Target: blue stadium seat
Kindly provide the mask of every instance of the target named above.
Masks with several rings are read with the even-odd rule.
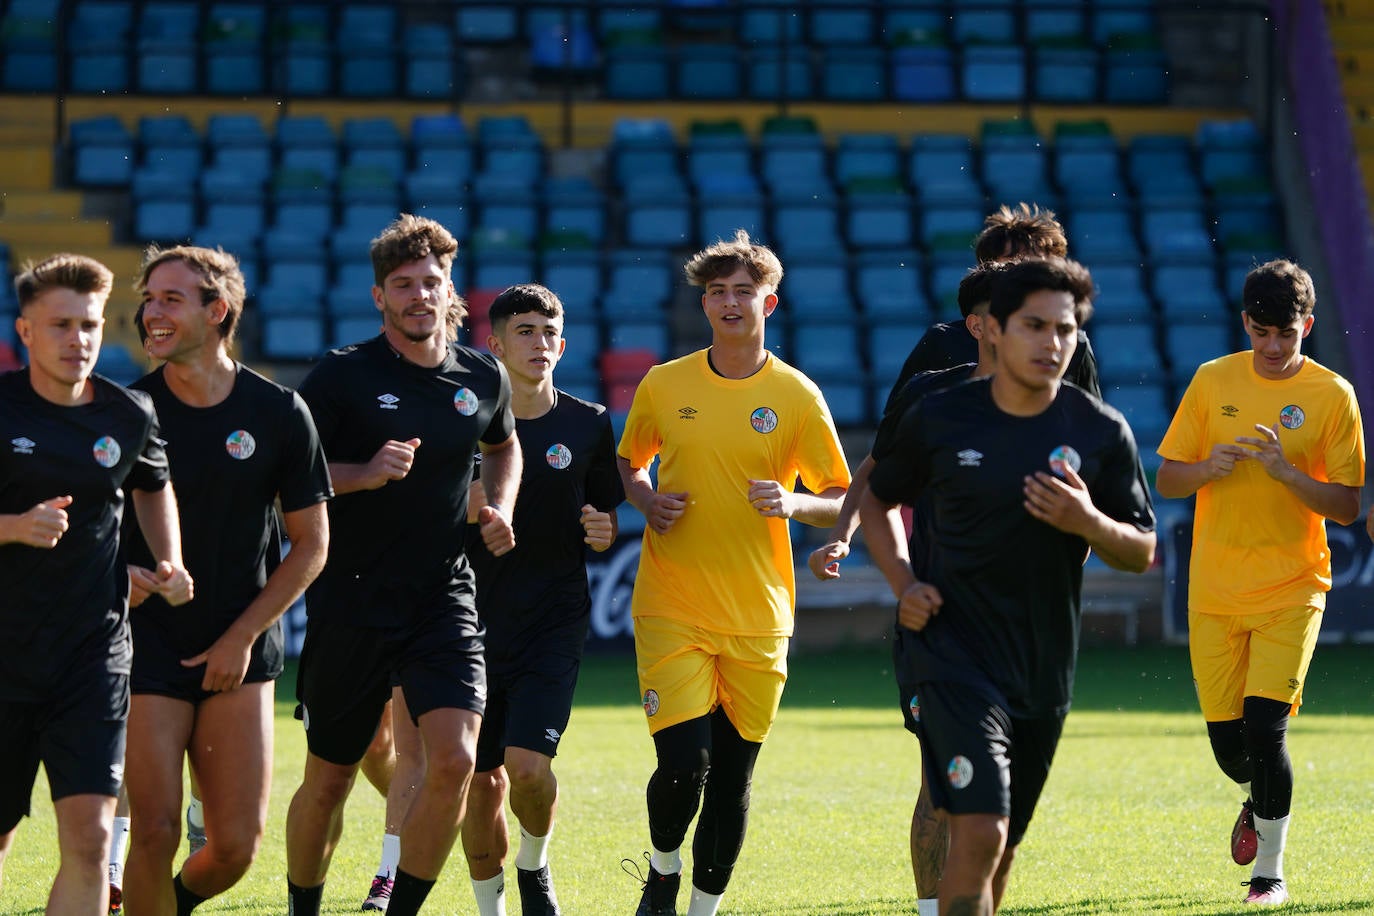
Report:
[[[777,45],[802,45],[803,21],[801,5],[797,4],[753,5],[745,6],[740,12],[739,36],[744,43],[750,45],[766,44]]]
[[[814,75],[809,57],[803,46],[785,44],[778,47],[763,47],[752,49],[748,54],[746,62],[746,78],[749,98],[759,100],[785,99],[790,100],[811,98],[815,96]]]
[[[976,102],[1010,102],[1019,101],[1027,97],[1025,50],[1017,45],[971,45],[964,48],[961,77],[961,89],[966,100]]]
[[[981,229],[985,213],[981,200],[977,203],[966,203],[936,204],[922,207],[918,214],[919,236],[922,244],[928,247],[938,236],[959,235],[965,236],[971,241]]]
[[[1211,320],[1213,321],[1178,322],[1170,321],[1165,323],[1167,349],[1169,354],[1172,380],[1182,389],[1192,377],[1198,366],[1205,362],[1231,353],[1236,349],[1232,329],[1234,322]]]
[[[1100,65],[1098,50],[1086,47],[1066,47],[1038,46],[1032,51],[1033,95],[1037,101],[1060,103],[1085,103],[1100,99],[1099,77]]]
[[[876,383],[890,390],[915,344],[930,326],[926,316],[903,322],[895,317],[877,326],[870,324],[866,331],[868,360]]]
[[[374,338],[381,332],[381,318],[374,312],[373,316],[355,315],[332,316],[330,323],[330,333],[329,348],[338,348],[347,346]]]
[[[868,46],[876,45],[877,6],[857,5],[826,6],[817,4],[810,12],[809,31],[810,43],[817,46],[836,45]]]
[[[834,173],[836,181],[842,186],[847,186],[854,178],[888,178],[901,181],[901,154],[898,139],[894,133],[874,133],[846,133],[839,136],[834,155]]]
[[[77,185],[92,187],[125,187],[131,182],[136,159],[134,138],[120,120],[111,114],[74,121],[69,127],[69,138],[73,156],[72,177]]]
[[[86,0],[75,4],[67,36],[70,90],[78,93],[123,92],[129,88],[129,37],[132,28],[133,4],[127,0],[113,0],[109,2],[94,2]],[[25,68],[21,60],[14,63],[16,71]],[[13,54],[19,48],[10,48],[9,54]],[[11,66],[7,54],[6,70]],[[8,78],[4,84],[10,86]]]
[[[1226,298],[1219,284],[1215,265],[1210,262],[1193,263],[1165,263],[1157,265],[1153,271],[1153,285],[1155,296],[1165,317],[1165,325],[1178,321],[1225,320],[1228,314]]]
[[[383,203],[394,210],[399,210],[401,205],[400,185],[395,175],[388,168],[380,166],[352,164],[344,167],[338,175],[338,198],[342,204],[361,203]],[[377,151],[359,151],[364,153]]]
[[[784,316],[788,319],[799,319],[844,322],[854,320],[858,315],[850,288],[850,273],[847,258],[836,251],[792,263],[787,269],[784,286],[780,294]]]
[[[653,352],[660,361],[668,359],[672,355],[671,336],[666,322],[617,321],[609,324],[606,331],[607,347],[621,349],[641,349]]]
[[[915,240],[911,216],[914,203],[909,195],[899,192],[883,194],[878,193],[850,194],[846,214],[846,235],[853,250],[864,250],[872,248],[909,249]]]
[[[1093,323],[1091,332],[1094,351],[1101,355],[1099,370],[1104,390],[1111,385],[1127,384],[1160,379],[1162,360],[1152,320],[1148,314],[1133,324],[1103,324]]]
[[[292,149],[326,149],[334,151],[338,143],[338,138],[328,120],[320,115],[299,115],[287,114],[280,117],[275,125],[274,140],[279,150],[283,152]]]
[[[266,25],[265,9],[260,6],[238,3],[214,3],[209,8],[204,29],[205,87],[207,92],[218,95],[255,95],[263,93],[267,84],[263,48]]]
[[[606,213],[607,203],[604,193],[588,179],[579,177],[547,178],[543,189],[544,209],[543,229],[545,233],[557,233],[578,232],[583,234],[592,245],[600,246],[606,238]]]
[[[1214,253],[1213,243],[1201,208],[1168,206],[1156,208],[1150,207],[1142,211],[1141,220],[1142,237],[1147,250],[1154,256],[1211,257]]]
[[[892,320],[928,325],[933,319],[933,312],[924,290],[924,279],[921,260],[915,251],[860,253],[857,257],[855,284],[859,306],[869,322],[887,322]]]
[[[928,102],[951,102],[956,96],[955,58],[952,50],[943,46],[910,46],[894,48],[890,54],[892,73],[892,90],[894,98],[905,101]]]
[[[543,253],[540,282],[558,295],[570,316],[577,316],[585,320],[594,320],[597,313],[598,300],[605,287],[603,268],[599,251],[571,251],[551,251]],[[588,349],[586,359],[595,360],[595,349]]]
[[[821,98],[827,101],[860,102],[885,100],[888,94],[888,73],[884,50],[877,47],[827,46],[821,49],[820,78]]]
[[[740,190],[758,190],[758,184],[754,176],[750,152],[747,146],[736,148],[697,147],[690,146],[687,155],[687,173],[693,184],[700,189],[704,180],[708,182],[729,177],[728,185]]]
[[[952,11],[952,36],[954,41],[962,45],[967,45],[971,42],[992,43],[1010,43],[1018,40],[1015,5],[1014,0],[989,0],[985,3],[958,5]]]
[[[734,45],[690,44],[681,46],[678,50],[676,64],[676,96],[683,99],[714,100],[737,100],[742,94],[742,82],[740,68],[740,52]]]
[[[862,372],[863,362],[858,329],[856,325],[844,323],[842,318],[832,323],[814,322],[801,323],[793,327],[791,351],[797,367],[814,379],[852,378]]]
[[[1116,201],[1100,202],[1095,206],[1074,207],[1069,213],[1065,223],[1069,239],[1069,249],[1074,257],[1093,265],[1098,259],[1116,261],[1141,261],[1140,245],[1135,233],[1133,211]]]
[[[621,46],[607,49],[605,64],[605,93],[607,98],[624,100],[631,99],[663,99],[669,97],[670,77],[670,61],[662,46]]]
[[[1167,387],[1159,378],[1117,384],[1109,387],[1104,385],[1104,401],[1121,412],[1131,427],[1142,455],[1152,453],[1169,425],[1171,414],[1168,408]]]
[[[1151,314],[1150,298],[1146,290],[1144,272],[1137,260],[1112,262],[1094,262],[1091,269],[1097,291],[1094,301],[1093,333],[1095,341],[1098,327],[1106,323],[1131,323],[1146,320]],[[1094,345],[1095,351],[1100,351],[1102,347]],[[1071,254],[1077,253],[1071,248]]]
[[[977,201],[977,206],[982,207],[983,190],[976,176],[972,143],[967,136],[951,134],[926,134],[914,136],[908,162],[909,180],[924,201],[949,200]]]
[[[274,359],[293,360],[304,360],[316,358],[325,351],[325,323],[322,317],[302,315],[263,315],[261,323],[262,334],[261,349],[264,356]]]
[[[530,282],[536,275],[534,254],[532,250],[513,248],[474,251],[471,266],[471,288],[476,289],[502,290],[510,286]]]
[[[1100,148],[1065,148],[1062,143],[1056,145],[1053,169],[1055,181],[1070,201],[1082,203],[1102,201],[1124,201],[1130,198],[1122,172],[1119,152],[1113,143]]]
[[[1107,103],[1146,104],[1165,104],[1169,95],[1168,64],[1165,54],[1161,50],[1141,48],[1114,49],[1109,46],[1104,56],[1103,97]]]
[[[1092,0],[1093,14],[1092,30],[1095,43],[1105,46],[1114,36],[1123,35],[1158,34],[1158,25],[1152,3],[1135,0]]]
[[[753,240],[767,244],[765,201],[761,194],[750,195],[740,194],[727,196],[715,195],[699,197],[697,209],[697,240],[703,247],[721,239],[731,238],[737,229],[744,228]]]
[[[141,92],[157,94],[188,94],[197,91],[197,65],[199,21],[200,17],[197,4],[189,2],[150,2],[143,6],[137,34],[137,55],[138,85]]]
[[[1025,39],[1032,44],[1047,39],[1086,39],[1088,33],[1085,0],[1024,0]]]
[[[465,44],[502,44],[516,41],[520,37],[519,26],[519,7],[512,5],[493,4],[489,5],[461,5],[456,12],[456,29],[459,40]]]
[[[270,140],[261,120],[257,115],[248,114],[213,113],[208,117],[206,131],[206,143],[209,148],[217,151],[224,148],[269,148]]]
[[[836,207],[830,203],[798,201],[778,204],[774,210],[773,239],[791,257],[842,250],[843,246],[839,230],[839,215]]]
[[[606,260],[607,278],[606,294],[602,299],[603,310],[616,310],[620,314],[659,314],[668,303],[677,280],[679,265],[662,249],[619,249],[611,251]]]
[[[463,93],[463,72],[460,61],[455,60],[453,36],[446,27],[431,23],[414,23],[406,26],[404,40],[407,52],[403,60],[404,73],[403,78],[405,95],[412,98],[429,99],[455,98]]]

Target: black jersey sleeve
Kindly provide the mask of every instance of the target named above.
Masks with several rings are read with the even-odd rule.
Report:
[[[921,399],[903,414],[897,426],[891,449],[882,457],[875,455],[875,465],[869,478],[869,488],[880,501],[890,504],[903,503],[911,506],[924,488],[929,475],[930,457],[925,438],[925,402]]]
[[[1128,423],[1119,414],[1114,416],[1117,426],[1117,438],[1103,465],[1102,472],[1089,491],[1095,507],[1112,519],[1130,524],[1142,531],[1155,530],[1155,519],[1148,484],[1138,454],[1137,446]]]
[[[612,512],[626,499],[616,459],[614,434],[608,413],[603,409],[596,418],[600,426],[600,431],[586,480],[586,500],[599,511]]]
[[[148,431],[137,461],[131,467],[124,485],[126,490],[157,491],[162,489],[170,479],[170,469],[156,413],[150,396],[140,391],[130,391],[134,398],[148,413]]]
[[[313,368],[300,385],[298,393],[308,407],[317,436],[322,443],[331,443],[339,427],[342,410],[342,403],[335,393],[340,390],[330,380],[334,373],[335,359],[332,354],[328,354]]]
[[[515,419],[511,407],[511,389],[509,377],[503,364],[492,356],[490,358],[499,376],[499,387],[496,406],[490,422],[481,437],[481,441],[489,445],[496,445],[506,441],[515,431]]]
[[[1078,346],[1066,372],[1065,379],[1098,398],[1102,398],[1097,362],[1090,339],[1081,329],[1078,336]]]
[[[298,511],[325,501],[334,496],[323,448],[310,411],[302,397],[297,392],[290,392],[290,400],[284,421],[287,444],[281,455],[281,465],[278,470],[278,490],[283,512]]]

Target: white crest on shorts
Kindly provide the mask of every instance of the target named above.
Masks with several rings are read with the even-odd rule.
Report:
[[[961,755],[957,755],[950,760],[947,769],[947,775],[951,787],[957,790],[965,788],[971,783],[973,776],[973,766],[969,759]]]

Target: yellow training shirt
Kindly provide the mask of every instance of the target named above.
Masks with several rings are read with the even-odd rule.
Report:
[[[689,493],[686,511],[665,535],[646,527],[632,603],[633,617],[667,616],[727,635],[792,635],[796,597],[788,520],[762,517],[747,499],[751,480],[776,480],[790,491],[798,479],[813,493],[849,485],[848,469],[831,416],[819,388],[804,375],[770,354],[760,371],[745,379],[725,379],[709,368],[706,349],[653,368],[637,388],[618,452],[636,468],[648,468],[657,454],[659,461],[657,491]]]
[[[1189,609],[1204,613],[1230,615],[1259,613],[1304,605],[1322,609],[1332,580],[1324,518],[1306,507],[1286,486],[1272,479],[1257,460],[1238,462],[1230,476],[1205,484],[1197,493],[1189,584]],[[1283,380],[1269,380],[1254,372],[1252,351],[1246,350],[1200,365],[1157,452],[1166,459],[1191,463],[1206,460],[1215,444],[1232,443],[1240,436],[1261,437],[1254,424],[1277,427],[1286,460],[1316,480],[1358,487],[1363,485],[1365,453],[1359,410],[1352,387],[1345,379],[1307,357],[1297,375]]]

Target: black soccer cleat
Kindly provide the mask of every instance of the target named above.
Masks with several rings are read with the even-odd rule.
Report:
[[[639,870],[637,862],[628,858],[621,861],[622,869],[643,883],[642,895],[635,916],[677,916],[676,901],[680,886],[681,874],[677,873],[665,875],[658,872],[650,862],[646,878]],[[649,853],[644,853],[645,858],[649,859]]]
[[[552,883],[549,867],[545,865],[536,870],[516,869],[521,902],[521,916],[561,916],[561,911],[557,902]]]

